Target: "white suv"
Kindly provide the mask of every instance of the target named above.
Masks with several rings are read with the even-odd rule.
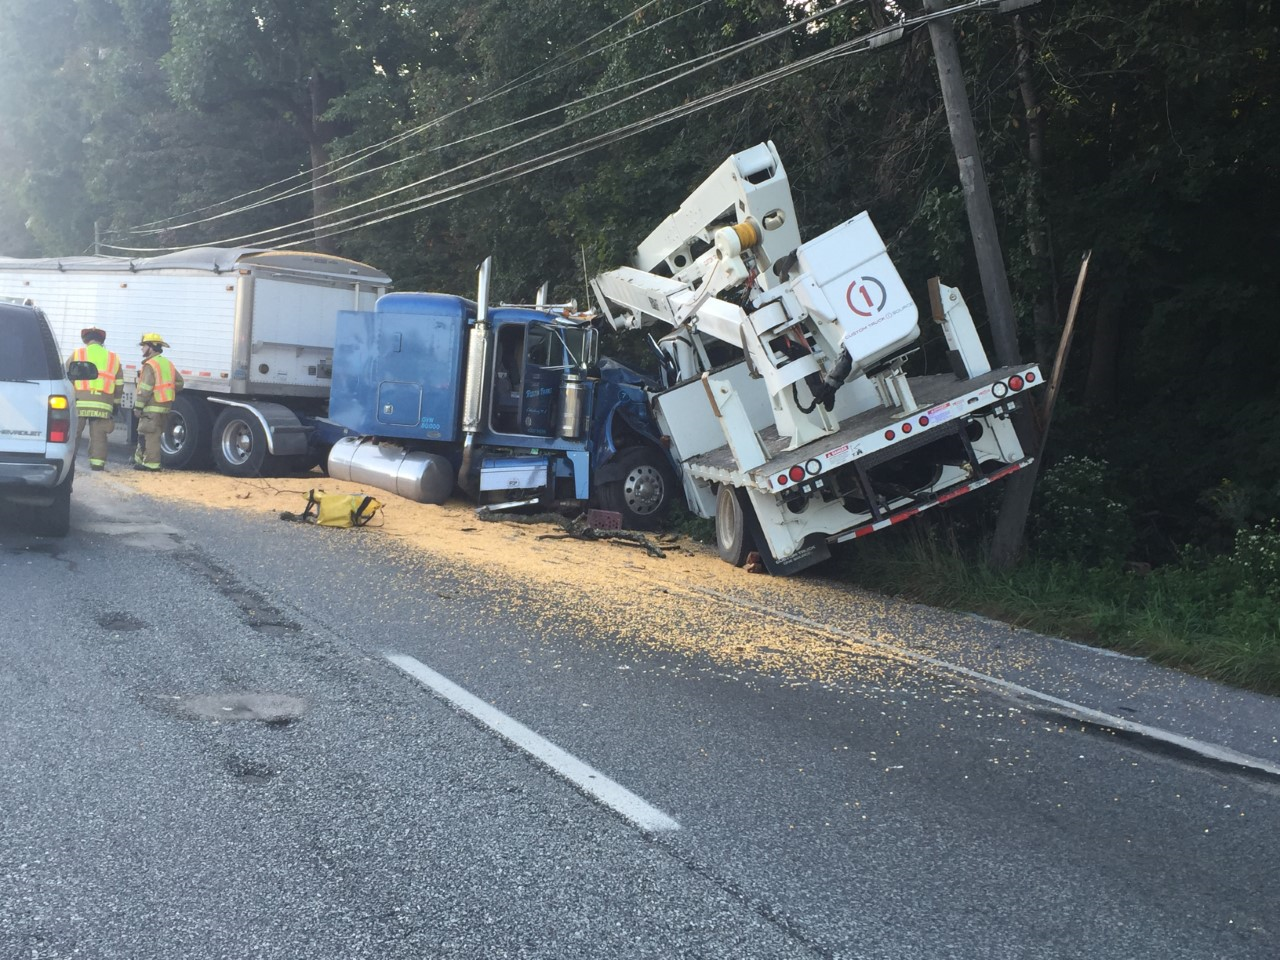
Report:
[[[39,535],[59,537],[68,534],[77,424],[72,379],[95,379],[98,373],[95,364],[75,361],[65,371],[47,317],[37,307],[0,301],[0,507],[16,507]]]

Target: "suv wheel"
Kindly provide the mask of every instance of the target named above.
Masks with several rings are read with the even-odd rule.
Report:
[[[34,532],[39,536],[57,538],[66,537],[70,528],[70,511],[72,484],[72,475],[65,482],[55,489],[54,499],[51,504],[39,510],[34,516]]]

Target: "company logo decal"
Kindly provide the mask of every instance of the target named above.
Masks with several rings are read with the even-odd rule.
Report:
[[[868,319],[883,310],[888,295],[884,286],[876,277],[864,276],[853,281],[848,288],[846,294],[846,303],[855,314]]]

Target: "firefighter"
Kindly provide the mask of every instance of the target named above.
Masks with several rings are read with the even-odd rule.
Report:
[[[161,438],[170,408],[176,395],[184,386],[183,378],[169,359],[163,356],[163,349],[169,346],[157,333],[145,333],[140,340],[143,362],[138,378],[134,401],[134,411],[138,418],[138,447],[134,455],[135,469],[155,472],[161,470]]]
[[[114,429],[114,415],[120,404],[124,385],[121,362],[117,354],[104,347],[106,332],[99,327],[91,326],[81,330],[82,347],[73,351],[68,361],[88,361],[94,363],[99,371],[96,380],[75,380],[76,411],[79,419],[76,437],[76,450],[87,425],[89,434],[88,458],[91,470],[104,471],[108,447],[108,436]]]

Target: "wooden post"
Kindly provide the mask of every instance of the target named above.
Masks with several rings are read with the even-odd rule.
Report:
[[[1092,251],[1086,251],[1082,258],[1077,280],[1070,303],[1066,320],[1048,385],[1042,415],[1043,428],[1041,434],[1039,451],[1042,455],[1053,410],[1065,370],[1066,360],[1073,336],[1076,317]]]
[[[951,19],[930,21],[929,29],[972,236],[998,362],[1001,366],[1020,363],[1020,359],[1011,295],[978,143]],[[933,12],[947,8],[947,0],[926,0],[926,8]]]
[[[980,154],[951,18],[938,18],[928,24],[962,187],[998,363],[1003,367],[1021,363],[1011,295]],[[996,570],[1012,566],[1019,557],[1039,461],[1006,479],[1005,490],[990,549],[989,562]],[[1013,423],[1025,452],[1038,450],[1035,425],[1029,407],[1023,406],[1013,414]],[[947,9],[948,0],[925,0],[926,9],[935,12]]]

